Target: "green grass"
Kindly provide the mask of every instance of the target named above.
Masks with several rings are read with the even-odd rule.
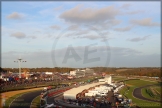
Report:
[[[126,78],[113,78],[114,81],[119,81],[126,80]]]
[[[129,86],[139,87],[147,85],[155,84],[159,84],[156,82],[152,82],[141,80],[127,80],[129,81],[125,81],[125,83],[131,85]]]
[[[161,89],[162,85],[156,85],[158,86],[153,86],[153,87],[159,94],[160,96],[161,94]]]
[[[124,94],[124,93],[127,89],[127,87],[125,87],[120,90],[120,94]]]
[[[32,101],[31,108],[39,108],[40,106],[40,96],[38,96]]]
[[[144,88],[141,90],[143,97],[154,100],[160,100],[160,98],[157,98],[159,97],[157,96],[153,97],[148,94],[146,90],[146,89],[150,89],[148,88]],[[158,97],[156,98],[154,97]]]
[[[121,94],[125,97],[123,98],[127,98],[125,95],[126,90],[127,92],[127,87],[126,86],[120,90],[120,94]]]
[[[146,85],[151,84],[158,84],[155,82],[151,82],[140,80],[128,80],[130,81],[125,81],[125,82],[129,87],[129,92],[126,88],[122,88],[124,89],[119,92],[122,94],[126,91],[127,91],[125,95],[127,97],[130,99],[132,99],[133,103],[134,103],[138,106],[143,107],[159,107],[160,108],[160,103],[151,102],[143,100],[138,99],[134,97],[133,96],[133,92],[135,88]]]
[[[155,88],[160,94],[161,92],[161,87],[157,87]]]

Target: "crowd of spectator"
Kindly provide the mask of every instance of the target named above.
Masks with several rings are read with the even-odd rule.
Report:
[[[40,85],[44,85],[49,84],[49,85],[58,84],[62,81],[60,77],[60,76],[55,75],[55,77],[53,78],[51,77],[45,78],[38,76],[32,76],[26,79],[27,78],[19,78],[18,76],[14,77],[10,76],[6,76],[0,79],[0,86],[1,90],[9,88],[14,88],[18,87],[16,88],[23,87],[36,86],[36,87]]]
[[[113,103],[109,100],[111,99],[107,97],[102,97],[98,98],[94,97],[83,97],[85,98],[80,98],[76,100],[74,100],[68,99],[63,101],[66,103],[71,104],[84,107],[88,107],[89,105],[89,107],[102,108],[106,108],[112,106]]]

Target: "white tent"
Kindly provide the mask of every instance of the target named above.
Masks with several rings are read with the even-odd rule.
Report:
[[[85,86],[80,86],[76,88],[73,88],[69,90],[64,92],[63,97],[64,95],[64,99],[76,99],[76,96],[77,94],[82,92],[83,90],[88,89],[91,87],[93,87],[97,85],[100,85],[100,83],[91,83],[93,84],[83,85]]]

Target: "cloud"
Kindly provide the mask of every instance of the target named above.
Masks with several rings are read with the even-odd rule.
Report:
[[[97,49],[97,50],[94,54],[93,52],[91,58],[92,56],[92,58],[97,56],[100,57],[104,56],[107,57],[105,56],[110,56],[110,55],[106,55],[108,51],[109,54],[112,53],[114,55],[119,56],[134,55],[138,55],[142,53],[141,51],[140,53],[140,51],[129,48],[119,47],[107,46],[103,46],[95,44],[93,45],[77,46],[71,46],[80,57],[81,58],[83,58],[85,53],[85,49],[87,46],[91,49],[88,50],[93,50]],[[54,52],[55,54],[55,58],[62,59],[64,59],[62,58],[66,56],[65,55],[68,49],[68,46],[60,49],[56,49],[51,52]],[[103,55],[101,56],[101,53],[105,55]]]
[[[25,16],[17,12],[14,12],[12,13],[6,16],[8,17],[5,18],[10,19],[21,19]]]
[[[60,26],[56,25],[52,25],[54,26],[50,26],[50,28],[58,30],[60,30]]]
[[[140,10],[135,10],[137,11],[131,11],[126,13],[129,14],[131,15],[134,14],[144,13],[144,11]]]
[[[87,36],[79,37],[80,38],[84,38],[92,40],[101,39],[106,37],[92,35],[85,35]]]
[[[102,37],[101,42],[106,42],[111,39],[115,39],[114,38],[110,38],[106,37],[108,38],[103,38]]]
[[[74,37],[83,35],[87,35],[90,31],[86,30],[78,30],[78,29],[75,31],[73,31],[69,33],[65,34],[65,37]]]
[[[119,24],[123,21],[120,20],[114,19],[107,22],[107,23],[111,25],[112,26],[113,25],[114,26]]]
[[[142,52],[129,48],[120,47],[106,46],[96,45],[98,44],[95,45],[90,48],[95,49],[97,48],[99,52],[102,51],[102,52],[109,51],[113,52],[113,53],[118,55],[119,54],[124,54],[124,55],[129,53],[130,54],[135,53],[133,54],[138,54]],[[66,50],[67,52],[68,47],[63,47],[65,48],[57,49],[55,51],[58,55],[61,54],[65,54]],[[79,53],[83,53],[85,49],[86,46],[78,46],[73,46],[73,50],[74,48],[75,50],[81,52]],[[91,46],[92,45],[87,45],[87,46]]]
[[[124,4],[119,8],[127,9],[132,5],[128,3],[125,4]]]
[[[108,66],[108,64],[106,64],[107,59],[112,59],[111,56],[113,53],[113,56],[117,56],[116,59],[122,58],[130,55],[132,56],[139,55],[142,53],[138,51],[130,48],[115,47],[111,46],[99,45],[97,43],[95,44],[91,44],[83,46],[78,46],[72,45],[71,47],[75,53],[75,54],[71,52],[70,54],[71,56],[69,57],[66,55],[69,50],[68,46],[60,49],[56,49],[52,51],[54,53],[53,58],[55,58],[55,60],[58,66],[62,66],[64,65],[74,67],[74,65],[80,66],[80,67],[97,66]],[[85,55],[88,55],[88,59],[99,58],[101,59],[95,61],[91,61],[88,63],[84,63]],[[64,63],[63,62],[66,57],[68,58],[68,61]],[[88,48],[88,52],[84,49]],[[94,53],[89,53],[92,51]],[[90,61],[86,59],[85,61]],[[75,60],[79,59],[78,60],[78,61]]]
[[[117,55],[124,55],[122,56],[134,54],[136,55],[137,53],[137,55],[143,53],[141,52],[140,51],[129,48],[119,47],[110,47],[112,52]]]
[[[87,30],[83,30],[79,31],[75,34],[78,35],[84,35],[89,33],[91,31]]]
[[[160,23],[154,22],[153,23],[151,18],[142,18],[144,19],[135,20],[131,20],[131,23],[136,25],[143,26],[147,26],[151,27],[156,26],[160,26]]]
[[[93,35],[85,35],[87,36],[78,37],[76,38],[80,38],[92,40],[101,40],[101,42],[104,42],[108,40],[108,39],[112,39],[105,36],[101,36]]]
[[[30,38],[34,39],[38,38],[35,36],[30,36]]]
[[[106,39],[107,40],[108,39],[107,35],[108,37],[108,34],[111,34],[107,31],[104,31],[102,32],[97,29],[92,28],[86,29],[84,27],[84,31],[83,29],[77,29],[75,30],[75,27],[74,30],[76,31],[71,31],[69,32],[71,33],[67,33],[62,36],[65,37],[69,37],[67,38],[72,37],[74,39],[87,39],[92,40],[101,39],[102,41]]]
[[[90,35],[86,35],[88,36],[78,37],[79,38],[80,38],[92,40],[100,40],[101,42],[105,42],[111,39],[112,39],[114,38],[109,38],[105,36],[100,36]]]
[[[60,15],[60,18],[63,19],[68,22],[75,23],[85,23],[83,24],[92,23],[100,23],[100,22],[104,23],[105,21],[115,19],[116,16],[120,14],[120,10],[118,9],[114,6],[109,6],[98,9],[96,8],[83,8],[83,6],[81,5],[77,5],[77,6],[71,9],[64,12]]]
[[[80,27],[77,25],[71,25],[66,29],[71,30],[76,30]]]
[[[145,36],[141,38],[140,37],[129,39],[126,40],[133,42],[137,42],[142,41],[147,39],[152,35],[147,35],[149,36]]]
[[[12,34],[11,35],[11,36],[17,38],[18,39],[22,39],[26,38],[26,35],[24,33],[20,32],[16,32]]]
[[[13,67],[17,67],[17,64],[13,62],[10,61],[15,61],[17,57],[18,58],[20,54],[22,58],[22,59],[26,61],[27,61],[27,62],[23,64],[23,63],[21,64],[23,68],[24,67],[34,67],[32,68],[39,67],[53,67],[51,57],[51,53],[48,51],[37,51],[35,50],[34,52],[26,51],[22,52],[24,51],[13,51],[5,52],[2,54],[3,58],[3,65],[5,64],[6,66]],[[9,63],[9,60],[12,66],[9,66],[7,63],[8,61]]]
[[[123,32],[131,30],[132,26],[126,26],[128,27],[120,28],[116,28],[113,30]]]
[[[110,29],[114,26],[116,26],[122,22],[121,20],[113,19],[108,21],[107,21],[102,24],[103,23],[97,24],[96,23],[95,28],[102,30],[105,29],[106,30]]]
[[[139,55],[140,53],[139,51],[127,48],[115,47],[111,47],[111,51],[110,62],[107,66],[108,67],[151,67],[160,67],[160,59],[161,55],[159,54],[153,54],[143,55]],[[27,62],[23,64],[22,62],[22,67],[36,68],[37,67],[55,67],[56,65],[52,63],[52,58],[53,60],[54,56],[51,56],[51,52],[50,51],[44,52],[46,51],[25,52],[22,52],[11,51],[7,52],[3,52],[2,55],[2,67],[7,67],[18,68],[17,63],[12,62],[10,61],[15,61],[19,56],[21,53],[22,58],[27,61]],[[105,66],[105,62],[107,55],[107,53],[100,52],[101,49],[102,52],[103,48],[105,52],[106,48],[105,46],[96,47],[100,49],[95,52],[88,54],[88,59],[92,59],[95,58],[100,57],[100,61],[93,62],[88,64],[84,64],[83,61],[85,47],[83,46],[81,47],[80,48],[80,53],[77,52],[81,58],[82,60],[77,62],[76,63],[74,58],[69,58],[67,62],[63,64],[62,62],[67,49],[61,49],[54,51],[56,52],[55,56],[57,64],[57,66],[64,67],[73,67],[77,68],[78,67]],[[93,50],[93,47],[92,47],[88,50]],[[102,56],[100,55],[103,54]]]

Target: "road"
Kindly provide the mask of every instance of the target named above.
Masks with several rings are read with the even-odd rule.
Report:
[[[153,102],[160,102],[162,101],[153,100],[146,98],[142,96],[141,89],[147,87],[152,86],[154,85],[147,85],[145,86],[144,86],[134,89],[133,96],[140,99]]]
[[[39,95],[40,95],[41,91],[41,90],[37,91],[36,91],[24,94],[17,98],[11,103],[9,108],[30,108],[31,103],[33,99]]]

